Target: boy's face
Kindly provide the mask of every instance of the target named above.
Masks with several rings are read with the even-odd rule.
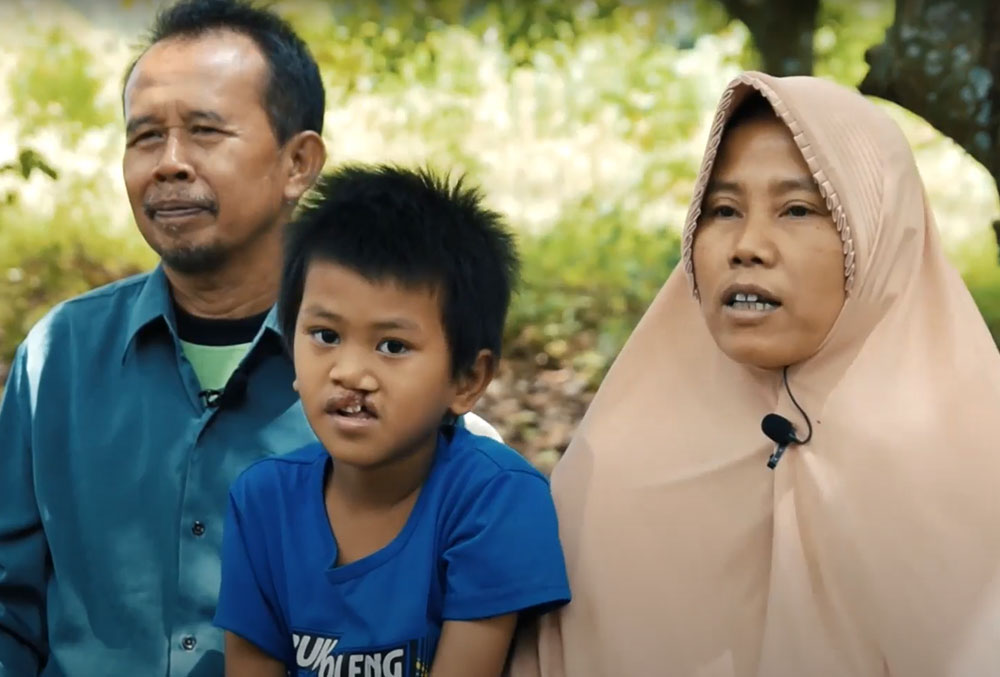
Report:
[[[362,468],[377,467],[414,453],[433,451],[441,418],[448,410],[459,415],[470,410],[489,379],[479,385],[475,378],[452,378],[450,352],[441,317],[440,295],[431,289],[405,288],[393,281],[373,283],[347,267],[319,260],[309,263],[293,343],[296,384],[308,421],[319,439],[335,460]],[[492,373],[492,359],[485,350],[488,369]]]

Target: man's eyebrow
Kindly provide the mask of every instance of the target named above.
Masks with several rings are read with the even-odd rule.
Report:
[[[220,115],[214,111],[202,110],[196,110],[189,113],[184,117],[189,121],[202,119],[209,120],[221,124],[225,124],[225,119]],[[126,126],[126,134],[129,135],[135,132],[135,130],[144,125],[160,121],[157,115],[144,115],[129,120]]]
[[[138,127],[155,122],[159,119],[153,115],[145,115],[128,120],[126,127],[126,134],[132,134]]]
[[[221,124],[225,122],[224,118],[214,111],[200,110],[196,110],[189,113],[185,116],[188,119],[207,119]]]

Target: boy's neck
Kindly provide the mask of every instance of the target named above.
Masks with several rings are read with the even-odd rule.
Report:
[[[362,509],[388,509],[404,501],[420,489],[426,479],[434,459],[438,436],[434,434],[429,440],[416,449],[383,465],[369,468],[359,467],[334,461],[334,469],[330,476],[327,490],[333,493],[343,502]]]

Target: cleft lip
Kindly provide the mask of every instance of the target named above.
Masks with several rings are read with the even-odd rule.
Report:
[[[751,283],[733,283],[724,289],[719,299],[721,305],[730,305],[734,302],[737,295],[742,294],[749,296],[756,296],[756,302],[765,303],[769,303],[780,307],[781,301],[777,294],[763,286]]]
[[[328,398],[324,407],[324,413],[332,415],[338,414],[341,410],[359,405],[362,407],[362,411],[373,417],[377,418],[378,414],[374,405],[364,392],[355,390],[345,390],[339,392]]]

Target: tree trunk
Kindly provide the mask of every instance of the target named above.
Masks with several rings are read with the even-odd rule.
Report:
[[[728,13],[746,25],[762,58],[762,69],[769,74],[780,76],[813,74],[813,41],[820,0],[720,0]]]
[[[868,50],[865,57],[871,69],[858,87],[862,93],[889,100],[914,112],[960,145],[989,171],[1000,191],[1000,141],[997,136],[1000,124],[1000,3],[993,0],[896,0],[895,17],[883,43]],[[994,222],[993,228],[1000,243],[1000,222]]]

